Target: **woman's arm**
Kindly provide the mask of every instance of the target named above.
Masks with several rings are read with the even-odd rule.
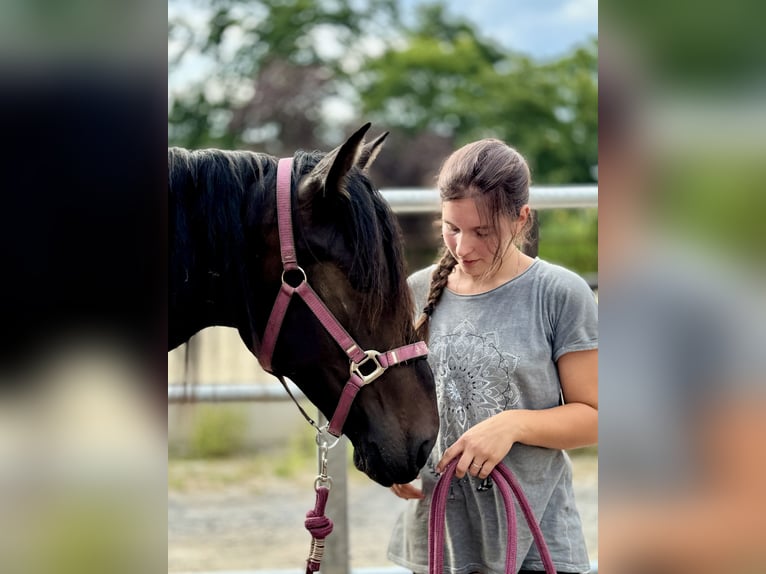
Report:
[[[508,410],[491,417],[469,429],[452,445],[446,450],[436,469],[440,473],[453,458],[460,457],[455,474],[462,478],[467,472],[484,479],[507,454],[514,443],[518,442],[529,445],[557,449],[570,449],[597,443],[598,437],[598,350],[589,350],[568,353],[560,357],[557,364],[565,404],[544,410]]]

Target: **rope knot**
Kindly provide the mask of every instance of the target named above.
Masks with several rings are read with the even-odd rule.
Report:
[[[316,488],[316,503],[314,509],[308,511],[306,515],[305,527],[308,530],[312,537],[310,552],[307,562],[306,574],[309,574],[320,570],[320,564],[323,557],[324,549],[324,539],[333,531],[333,524],[331,520],[324,515],[325,508],[329,493],[329,489],[325,486],[320,486]]]
[[[307,514],[307,518],[305,522],[305,527],[313,537],[319,539],[325,538],[333,531],[333,523],[329,518],[323,515],[319,516],[315,515],[314,511],[309,511]]]
[[[330,495],[330,489],[325,486],[320,486],[316,488],[317,499],[313,510],[309,510],[306,514],[306,528],[313,538],[326,538],[332,531],[333,526],[332,521],[324,515],[324,509],[327,504],[327,499]]]

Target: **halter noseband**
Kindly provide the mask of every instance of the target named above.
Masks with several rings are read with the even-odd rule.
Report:
[[[343,390],[335,411],[329,424],[328,432],[337,437],[341,436],[343,427],[352,403],[359,390],[379,377],[390,367],[411,359],[428,355],[427,345],[423,341],[399,347],[383,353],[373,350],[363,350],[337,320],[308,283],[305,272],[297,263],[292,226],[291,187],[292,158],[281,158],[278,163],[276,200],[278,228],[283,269],[282,283],[269,318],[260,350],[259,362],[266,371],[271,371],[271,361],[276,343],[290,300],[294,294],[299,295],[350,360],[350,377]],[[299,274],[300,282],[294,287],[286,282],[286,276]]]

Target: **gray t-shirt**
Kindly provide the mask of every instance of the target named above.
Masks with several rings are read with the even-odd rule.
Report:
[[[431,319],[428,359],[435,376],[440,417],[440,435],[421,476],[425,500],[411,500],[395,526],[387,555],[393,561],[417,573],[428,572],[427,534],[430,499],[438,477],[433,469],[445,450],[473,425],[507,409],[546,409],[562,404],[556,361],[565,353],[598,348],[597,309],[593,294],[581,276],[537,258],[525,272],[491,291],[476,295],[460,295],[445,289]],[[590,569],[581,522],[574,500],[571,463],[565,451],[515,444],[503,461],[517,477],[540,524],[557,571],[586,572]],[[505,511],[499,490],[487,482],[468,475],[461,480],[453,479],[447,503],[444,572],[451,574],[486,572],[504,573],[506,534]],[[518,540],[518,569],[545,570],[517,504]],[[424,307],[434,266],[414,273],[408,280],[418,309]]]

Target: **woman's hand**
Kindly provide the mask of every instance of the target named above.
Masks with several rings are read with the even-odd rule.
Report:
[[[453,444],[445,451],[436,468],[436,472],[443,472],[449,462],[455,458],[459,458],[455,473],[458,478],[464,477],[466,473],[481,479],[486,478],[500,461],[505,457],[516,440],[518,433],[514,432],[513,416],[518,413],[511,411],[504,411],[481,422],[469,429]]]
[[[395,484],[390,487],[392,492],[401,498],[406,500],[411,499],[423,499],[424,495],[423,491],[415,486],[412,482],[407,484]]]

